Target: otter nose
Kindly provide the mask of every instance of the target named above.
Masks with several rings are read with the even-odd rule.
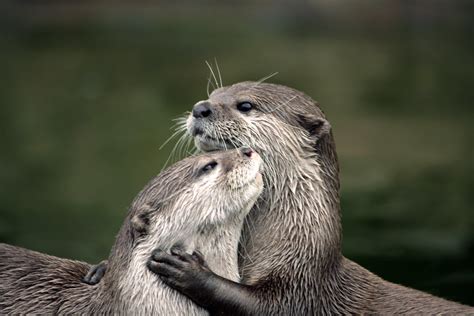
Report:
[[[211,115],[212,113],[209,102],[198,102],[193,108],[193,112],[192,110],[193,117],[198,118],[205,118]]]
[[[243,155],[249,158],[251,158],[254,152],[253,149],[252,149],[248,147],[242,147],[240,150]]]

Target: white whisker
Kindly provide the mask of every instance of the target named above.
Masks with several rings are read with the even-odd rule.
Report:
[[[205,62],[209,69],[215,82],[216,86],[217,89],[219,86],[217,79],[211,65],[210,65],[208,61],[205,61]]]
[[[211,74],[210,74],[207,81],[207,87],[206,87],[208,99],[210,97],[209,86],[210,88],[211,80]]]
[[[279,105],[274,109],[269,111],[268,113],[272,113],[277,110],[281,108],[282,106],[286,106],[286,105],[297,97],[298,96],[294,96],[288,100],[284,103],[282,103]]]
[[[220,69],[218,65],[217,60],[215,57],[214,60],[216,66],[219,79],[220,83],[220,87],[222,88],[223,87],[223,83],[221,75]]]
[[[258,80],[256,85],[257,85],[277,75],[280,72],[275,72],[273,73],[272,73]]]

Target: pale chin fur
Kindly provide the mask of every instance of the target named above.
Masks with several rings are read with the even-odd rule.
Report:
[[[208,138],[202,135],[198,135],[194,137],[195,146],[201,151],[204,152],[209,152],[221,150],[226,150],[233,149],[236,147],[232,145],[224,143]]]
[[[177,309],[184,315],[209,315],[206,311],[196,305],[176,291],[161,282],[157,276],[148,271],[146,264],[152,251],[158,247],[167,251],[173,243],[179,242],[189,254],[198,249],[202,252],[211,270],[224,278],[239,282],[237,251],[244,218],[253,206],[263,188],[263,183],[258,169],[261,164],[261,160],[255,160],[248,171],[251,175],[242,187],[236,188],[243,200],[236,215],[227,214],[231,219],[224,224],[217,225],[215,230],[210,234],[194,231],[180,232],[172,235],[172,239],[162,236],[157,238],[156,234],[139,244],[133,251],[133,255],[128,270],[119,282],[121,291],[120,310],[126,314],[146,314],[173,315]],[[232,208],[227,211],[234,213],[237,209]],[[181,239],[183,235],[187,237],[185,241]],[[233,249],[232,254],[229,249]],[[155,298],[150,301],[150,297]]]

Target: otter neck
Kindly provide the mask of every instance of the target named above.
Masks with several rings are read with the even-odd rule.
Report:
[[[112,299],[120,312],[127,311],[134,313],[172,315],[177,310],[187,315],[193,315],[208,314],[189,300],[183,300],[181,294],[162,283],[157,276],[149,271],[146,264],[153,250],[158,247],[167,252],[174,244],[180,244],[189,253],[195,250],[201,251],[211,270],[225,278],[239,282],[237,251],[243,219],[243,217],[222,225],[210,227],[200,231],[192,230],[182,231],[175,227],[168,227],[160,226],[162,232],[152,236],[146,236],[143,240],[136,242],[129,237],[131,227],[126,223],[117,237],[116,245],[123,243],[119,246],[115,246],[109,258],[109,268],[103,282],[104,293],[113,293]],[[185,240],[181,238],[187,236]]]
[[[243,241],[245,245],[243,251],[242,273],[243,281],[249,284],[267,276],[260,274],[272,270],[267,267],[282,268],[275,274],[283,275],[291,268],[297,269],[294,262],[304,262],[300,267],[311,269],[313,273],[324,273],[328,267],[339,263],[341,256],[340,252],[341,236],[339,193],[338,165],[334,147],[331,143],[332,137],[321,139],[316,148],[316,153],[298,152],[287,152],[283,155],[268,151],[268,155],[264,156],[265,163],[271,170],[265,170],[264,175],[266,188],[263,196],[249,214],[249,224],[244,227]],[[292,163],[292,167],[288,169],[288,162]]]

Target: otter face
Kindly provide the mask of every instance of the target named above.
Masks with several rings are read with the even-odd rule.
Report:
[[[330,132],[330,126],[322,112],[312,99],[298,91],[281,85],[253,82],[244,82],[214,90],[208,100],[198,102],[194,107],[192,112],[187,121],[188,132],[194,137],[196,146],[203,151],[233,148],[243,146],[249,146],[264,154],[268,150],[284,153],[286,147],[293,151],[299,148],[314,147],[317,140]]]
[[[222,223],[236,217],[241,218],[246,215],[262,191],[263,185],[262,178],[260,172],[262,161],[259,155],[254,151],[247,147],[225,152],[215,152],[206,154],[198,157],[195,163],[193,175],[194,179],[192,183],[179,199],[174,203],[177,205],[188,205],[189,209],[197,210],[191,216],[199,216],[200,225],[205,225],[210,224],[214,225]]]
[[[132,218],[132,225],[136,231],[143,231],[143,226],[147,227],[146,235],[155,235],[162,231],[167,231],[169,237],[174,237],[169,232],[174,232],[181,236],[195,233],[196,229],[202,229],[209,225],[220,225],[235,219],[242,219],[253,205],[263,189],[263,183],[260,171],[262,161],[259,155],[251,149],[246,147],[229,151],[208,153],[197,156],[190,157],[178,162],[161,173],[158,177],[151,181],[137,197],[132,206],[137,212]]]

